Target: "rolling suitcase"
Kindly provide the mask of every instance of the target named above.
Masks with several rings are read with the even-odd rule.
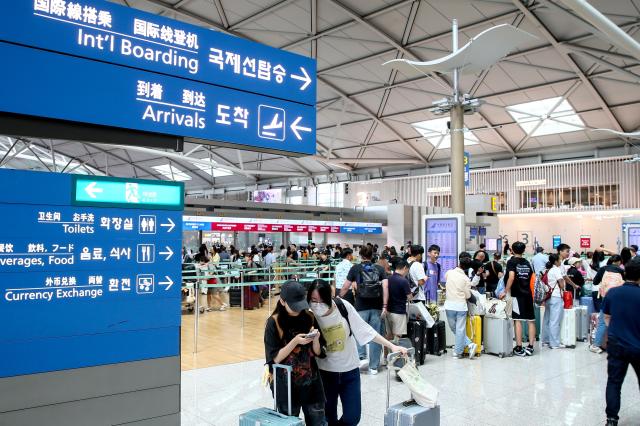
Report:
[[[536,340],[540,340],[541,326],[541,308],[534,304],[535,323],[536,329]],[[523,339],[522,337],[523,342],[528,342],[528,325],[525,323],[523,323],[522,331],[523,333]]]
[[[455,335],[454,333],[449,326],[448,317],[447,319],[446,311],[444,307],[440,307],[440,312],[439,314],[440,318],[444,320],[445,324],[445,336],[446,346],[449,347],[453,347],[455,344]]]
[[[254,292],[250,286],[243,286],[244,305],[244,309],[249,310],[260,309],[260,296],[259,292]]]
[[[588,311],[587,317],[588,316],[589,318],[593,312],[594,314],[595,310],[592,296],[584,296],[580,298],[579,302],[581,306],[586,306]]]
[[[482,351],[482,321],[480,316],[468,316],[466,322],[466,333],[473,343],[476,343],[477,346],[475,355],[478,356]],[[465,348],[464,353],[468,353],[468,348]]]
[[[390,406],[391,370],[399,368],[396,362],[399,354],[390,354],[387,359],[389,365],[395,366],[388,369],[387,380],[387,388],[386,411],[384,419],[384,426],[440,426],[440,408],[438,404],[433,408],[428,408],[420,406],[413,400],[407,401]],[[416,362],[414,358],[410,358],[410,361]]]
[[[415,358],[418,364],[419,365],[423,365],[425,361],[425,357],[427,353],[427,334],[426,321],[420,320],[409,320],[407,326],[407,337],[411,340],[413,348],[415,349]]]
[[[234,307],[240,307],[241,305],[241,296],[242,292],[241,287],[231,287],[229,290],[229,306]]]
[[[509,356],[513,355],[513,337],[514,339],[513,321],[508,319],[501,319],[486,317],[484,319],[483,333],[484,341],[483,345],[485,353],[497,355],[501,358],[505,356]]]
[[[575,307],[576,313],[576,340],[584,342],[588,340],[589,328],[589,321],[588,308],[582,305]]]
[[[439,356],[446,352],[446,325],[444,321],[436,321],[432,327],[427,329],[427,353],[430,354]]]
[[[564,313],[563,318],[561,324],[561,343],[569,348],[575,348],[576,344],[576,311],[575,307],[570,309],[564,309]]]
[[[288,385],[288,409],[290,414],[292,407],[291,383],[292,367],[287,365],[273,364],[274,396],[274,409],[262,408],[255,409],[240,415],[239,420],[239,426],[264,426],[268,425],[275,426],[304,426],[304,422],[299,417],[289,416],[282,414],[277,411],[277,396],[276,369],[281,368],[287,371]]]

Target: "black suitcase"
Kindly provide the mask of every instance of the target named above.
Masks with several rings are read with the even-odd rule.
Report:
[[[446,326],[444,321],[436,321],[433,327],[427,329],[427,353],[439,356],[446,352]]]
[[[419,365],[423,365],[424,363],[427,352],[427,332],[426,321],[422,320],[409,320],[407,330],[408,334],[407,334],[415,350],[415,359]]]
[[[242,292],[241,287],[231,287],[229,290],[229,305],[232,307],[240,307],[241,305],[241,296]]]

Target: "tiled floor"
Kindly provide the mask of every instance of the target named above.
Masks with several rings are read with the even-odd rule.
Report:
[[[576,349],[553,350],[545,349],[532,357],[500,359],[490,355],[483,355],[477,360],[452,360],[450,353],[440,357],[429,356],[420,370],[440,391],[441,425],[486,425],[490,426],[513,425],[521,426],[536,425],[575,425],[594,426],[604,424],[605,414],[606,356],[589,353],[585,344],[579,343]],[[182,374],[182,426],[225,426],[238,425],[238,415],[255,407],[273,405],[268,391],[260,386],[263,361],[258,361],[187,371]],[[386,375],[363,376],[363,417],[361,425],[381,426],[385,407]],[[631,368],[623,388],[622,396],[621,425],[640,425],[640,395],[638,381]],[[409,398],[408,390],[400,383],[392,382],[392,404]]]

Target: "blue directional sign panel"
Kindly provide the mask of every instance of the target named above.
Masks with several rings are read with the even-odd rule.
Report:
[[[22,47],[0,42],[0,56],[11,59],[20,67],[0,67],[0,81],[12,83],[0,85],[0,111],[181,136],[275,150],[309,154],[315,154],[315,107],[279,99],[266,97],[154,73]],[[42,63],[47,63],[47,72],[42,71]]]
[[[151,71],[311,105],[316,104],[316,65],[313,59],[214,31],[109,2],[97,0],[67,1],[58,0],[21,0],[4,2],[0,20],[0,40],[82,57]],[[98,78],[94,78],[94,84],[105,84]]]
[[[8,170],[0,170],[0,183],[4,189],[0,203],[0,218],[5,225],[0,236],[0,322],[4,331],[0,337],[0,351],[3,361],[0,365],[0,377],[5,377],[179,355],[182,211],[174,209],[149,208],[139,204],[137,208],[102,207],[77,205],[74,178],[70,175]],[[182,184],[170,183],[182,197]],[[129,180],[140,185],[153,185],[154,182]],[[108,181],[100,179],[99,184],[106,187]]]

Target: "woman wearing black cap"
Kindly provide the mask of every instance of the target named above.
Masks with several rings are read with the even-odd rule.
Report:
[[[277,370],[277,406],[279,412],[297,417],[302,409],[306,424],[312,426],[326,426],[324,406],[325,400],[323,387],[315,357],[325,357],[322,348],[325,344],[319,330],[318,324],[313,314],[309,309],[304,286],[296,281],[287,281],[281,288],[280,299],[273,313],[267,321],[264,339],[266,359],[267,365],[283,364],[292,366],[291,384],[292,388],[292,412],[288,414],[287,381],[287,374],[282,370]]]

